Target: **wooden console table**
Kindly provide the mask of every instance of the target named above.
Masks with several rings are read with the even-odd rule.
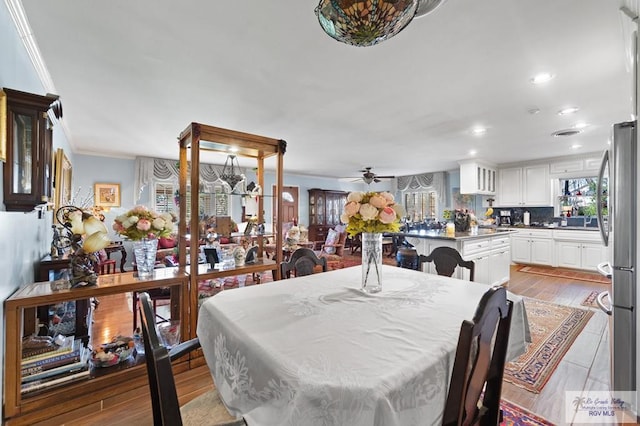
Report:
[[[92,370],[88,379],[53,388],[32,394],[21,394],[21,359],[22,351],[21,342],[24,335],[22,320],[24,311],[72,300],[87,300],[91,298],[136,291],[139,292],[161,287],[171,287],[171,311],[172,319],[189,318],[184,314],[188,297],[188,279],[184,271],[178,268],[162,268],[154,271],[154,276],[147,279],[139,279],[133,272],[100,276],[96,286],[91,286],[53,291],[49,281],[32,283],[18,289],[5,302],[5,316],[4,401],[3,424],[34,424],[70,411],[97,404],[110,396],[110,390],[116,389],[121,393],[143,386],[147,386],[147,373],[143,363],[120,369],[113,368],[113,372],[102,369]],[[181,336],[188,335],[189,321],[181,321]],[[187,370],[188,366],[177,366],[179,370]],[[95,338],[102,339],[103,335]]]

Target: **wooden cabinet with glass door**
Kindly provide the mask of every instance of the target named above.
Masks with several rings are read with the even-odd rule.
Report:
[[[0,156],[6,154],[6,161],[4,165],[4,203],[7,211],[18,211],[27,212],[31,211],[38,205],[48,202],[51,196],[52,182],[52,163],[51,159],[52,141],[52,125],[47,112],[58,97],[53,95],[42,96],[4,88],[0,93],[0,120],[4,121],[0,127],[4,133],[0,138],[6,138],[6,153],[0,151]]]
[[[340,223],[340,217],[346,203],[348,193],[343,191],[316,189],[309,189],[309,241],[324,241],[329,230]]]

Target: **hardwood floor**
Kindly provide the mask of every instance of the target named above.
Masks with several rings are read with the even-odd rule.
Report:
[[[505,382],[503,389],[503,397],[559,425],[572,424],[564,420],[564,390],[597,390],[607,389],[609,384],[609,363],[608,318],[604,313],[594,308],[588,308],[579,305],[592,290],[601,291],[608,289],[610,285],[523,273],[512,267],[508,290],[518,295],[581,308],[594,310],[594,315],[565,356],[541,393],[534,394]],[[141,388],[137,391],[123,396],[122,401],[78,419],[69,421],[58,418],[40,424],[43,425],[96,425],[106,423],[113,425],[126,425],[135,424],[139,426],[152,425],[151,407],[148,388]],[[124,295],[101,298],[95,317],[94,332],[105,337],[105,341],[111,336],[121,333],[126,335],[131,326],[131,301]],[[175,375],[181,404],[214,387],[206,365]]]

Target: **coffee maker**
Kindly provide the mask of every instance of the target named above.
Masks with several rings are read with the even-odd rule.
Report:
[[[503,226],[507,226],[511,225],[511,210],[500,210],[499,213],[498,221],[499,221],[498,225]]]

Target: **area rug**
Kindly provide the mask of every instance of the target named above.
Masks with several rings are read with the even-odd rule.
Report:
[[[575,280],[586,281],[607,284],[611,283],[610,279],[596,273],[578,271],[556,268],[533,266],[523,266],[518,269],[521,272],[523,272],[554,277]]]
[[[504,380],[534,393],[539,393],[547,382],[557,366],[593,314],[593,311],[554,304],[535,299],[525,299],[525,307],[530,327],[532,342],[525,353],[513,362],[509,362],[505,367]]]
[[[599,293],[598,291],[591,291],[587,297],[581,302],[581,305],[589,307],[598,307],[597,302],[596,304],[596,299]]]
[[[503,411],[503,421],[500,426],[552,426],[554,424],[541,417],[532,413],[526,409],[504,399],[502,399],[500,404]]]

